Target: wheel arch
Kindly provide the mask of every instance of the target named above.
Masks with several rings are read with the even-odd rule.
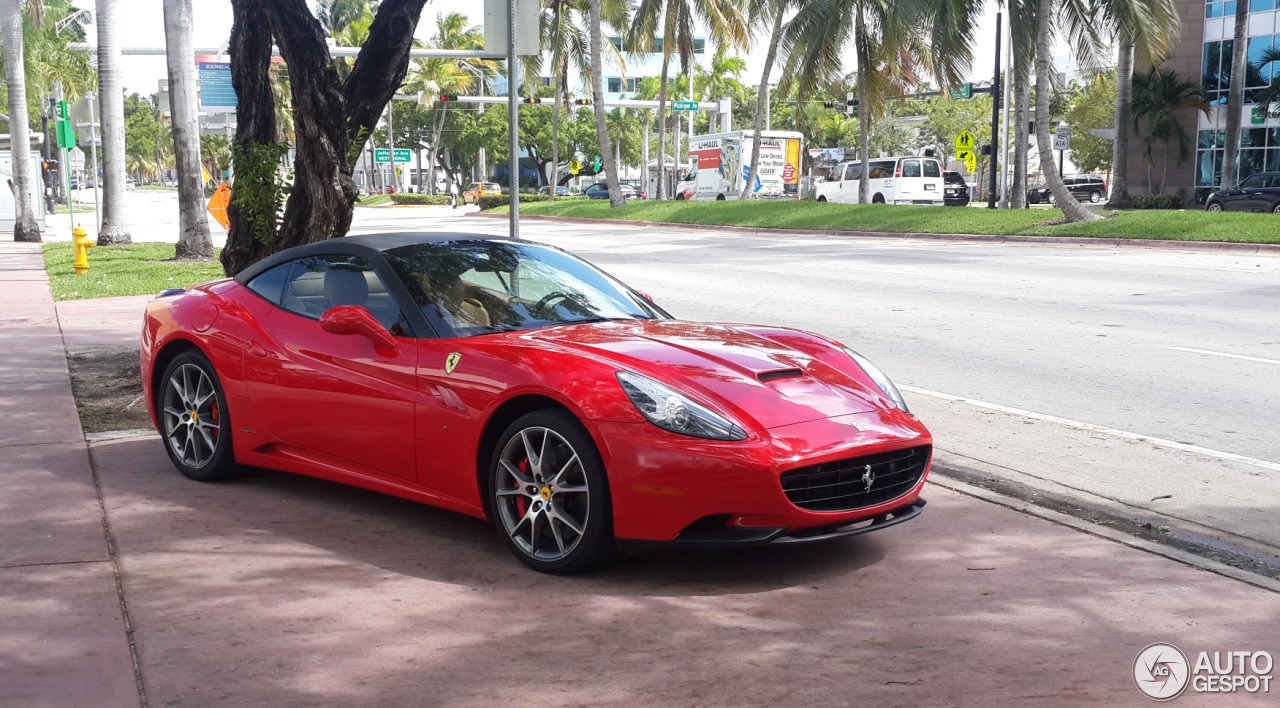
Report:
[[[477,446],[475,461],[475,473],[483,511],[487,517],[492,518],[489,497],[489,483],[487,465],[502,434],[515,420],[528,413],[540,410],[564,410],[578,419],[579,415],[561,402],[550,396],[538,393],[523,393],[512,397],[498,405],[485,422]]]
[[[194,350],[199,351],[208,358],[208,354],[195,341],[181,337],[174,337],[162,345],[153,357],[150,375],[151,403],[155,404],[161,388],[160,384],[164,374],[172,360],[185,351]],[[159,422],[153,408],[153,422]]]

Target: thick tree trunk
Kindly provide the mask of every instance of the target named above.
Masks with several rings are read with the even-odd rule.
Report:
[[[170,94],[172,136],[176,161],[179,204],[179,232],[174,255],[179,258],[212,258],[214,252],[205,211],[200,162],[199,127],[198,122],[193,40],[192,0],[164,0],[163,10],[166,40],[166,52]]]
[[[750,192],[750,188],[756,179],[760,150],[761,139],[767,107],[768,83],[776,56],[783,23],[783,13],[779,10],[775,10],[775,17],[761,78],[760,87],[757,93],[757,102],[753,133],[754,137],[750,159],[750,171],[743,185],[739,198],[746,199]]]
[[[259,0],[232,0],[233,22],[229,47],[233,87],[238,97],[236,147],[274,144],[276,140],[276,115],[270,77],[270,67],[273,40],[265,10]],[[276,251],[273,238],[266,242],[256,237],[248,216],[239,209],[235,197],[240,189],[271,189],[271,185],[250,183],[246,175],[238,174],[233,189],[233,199],[227,213],[229,220],[228,236],[219,258],[226,274],[231,276]]]
[[[1249,2],[1241,0],[1236,7],[1231,64],[1231,71],[1226,108],[1225,145],[1221,189],[1234,189],[1238,182],[1238,155],[1244,98],[1244,86],[1247,75],[1246,55],[1247,43],[1246,39],[1249,9]]]
[[[97,17],[99,100],[102,129],[102,174],[103,193],[101,226],[97,239],[98,246],[132,243],[126,220],[125,203],[126,158],[125,149],[124,97],[120,65],[120,49],[117,19],[117,0],[97,0]]]
[[[1052,69],[1050,47],[1049,26],[1053,9],[1052,0],[1039,0],[1037,22],[1036,45],[1036,95],[1035,104],[1036,136],[1042,173],[1066,219],[1071,222],[1093,220],[1100,217],[1082,206],[1067,189],[1057,169],[1050,143],[1050,100],[1051,90],[1050,73]]]
[[[870,182],[867,177],[869,168],[869,124],[870,116],[867,87],[870,75],[868,42],[862,7],[860,4],[856,10],[855,39],[857,58],[857,82],[859,122],[859,157],[861,168],[858,192],[858,203],[865,204],[870,202]],[[797,103],[797,115],[801,112]]]
[[[659,105],[657,114],[658,136],[657,184],[656,199],[661,200],[666,198],[665,140],[667,127],[666,116],[666,103],[670,54],[666,51],[667,47],[664,39],[664,53],[660,76]]]
[[[1012,183],[1012,206],[1019,209],[1027,207],[1027,181],[1029,150],[1029,126],[1031,93],[1029,76],[1023,76],[1015,86],[1014,102],[1015,124],[1014,138],[1015,142],[1013,165],[1014,173]]]
[[[1129,208],[1130,202],[1127,185],[1129,140],[1131,130],[1134,42],[1124,38],[1119,45],[1117,63],[1117,91],[1115,115],[1115,138],[1113,145],[1111,193],[1105,207],[1113,209]]]
[[[8,109],[10,120],[11,161],[15,193],[16,215],[14,227],[14,240],[22,242],[41,242],[41,235],[34,217],[35,207],[30,196],[30,188],[33,177],[30,165],[30,149],[25,74],[22,9],[20,0],[0,0],[0,27],[8,86]]]
[[[618,166],[614,157],[607,128],[603,89],[601,49],[602,43],[601,20],[601,0],[590,0],[590,42],[593,102],[593,107],[597,136],[601,153],[601,158],[606,171],[606,182],[609,193],[610,206],[615,208],[625,206],[625,199],[621,192],[618,174]]]

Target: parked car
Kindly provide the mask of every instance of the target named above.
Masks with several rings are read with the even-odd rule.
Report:
[[[944,204],[948,206],[967,206],[971,200],[969,187],[963,176],[959,172],[947,171],[944,175]]]
[[[1242,181],[1236,189],[1214,191],[1207,199],[1205,209],[1212,212],[1225,211],[1242,211],[1265,212],[1280,214],[1280,172],[1264,172],[1254,174]]]
[[[497,196],[502,194],[503,192],[499,184],[494,182],[476,182],[470,184],[462,193],[463,203],[477,204],[479,196]]]
[[[1100,176],[1092,175],[1078,175],[1080,176],[1065,177],[1064,182],[1071,193],[1075,196],[1078,201],[1088,201],[1095,204],[1104,200],[1107,196],[1108,186]],[[1041,203],[1054,204],[1055,200],[1047,184],[1042,184],[1027,190],[1027,201],[1032,204]]]
[[[940,165],[936,159],[925,156],[904,156],[870,160],[867,172],[869,180],[869,195],[872,203],[895,204],[944,205],[944,182]],[[826,179],[815,184],[815,199],[819,202],[858,203],[862,171],[860,162],[843,162],[833,168]]]
[[[131,178],[127,178],[125,182],[125,190],[136,190],[136,185],[135,180]]]
[[[570,196],[572,195],[570,188],[566,186],[557,186],[555,194],[559,197]],[[539,188],[537,193],[543,195],[550,195],[551,186],[544,186]]]
[[[787,328],[681,321],[610,275],[558,248],[479,234],[402,232],[351,236],[293,247],[259,261],[229,279],[164,292],[147,303],[140,340],[143,398],[160,437],[156,439],[180,474],[199,482],[215,482],[256,467],[314,476],[488,519],[516,558],[535,570],[553,573],[581,572],[608,559],[618,547],[697,548],[811,544],[889,528],[919,515],[934,440],[884,372],[854,350],[828,337]],[[225,498],[247,492],[235,485],[218,492]],[[832,546],[829,553],[849,554],[850,546]]]
[[[589,186],[584,193],[589,199],[607,199],[610,197],[607,183],[601,182]],[[647,194],[628,184],[621,184],[620,189],[625,199],[647,199]]]

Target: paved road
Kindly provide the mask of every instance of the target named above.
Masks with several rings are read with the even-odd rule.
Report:
[[[573,250],[651,295],[674,315],[690,319],[779,323],[833,335],[878,362],[905,390],[910,404],[932,428],[947,459],[1054,491],[1194,522],[1221,536],[1238,535],[1280,549],[1280,435],[1280,324],[1280,257],[1189,252],[924,242],[778,238],[525,221],[524,236]],[[354,232],[415,228],[505,233],[505,221],[458,218],[446,213],[358,210]]]

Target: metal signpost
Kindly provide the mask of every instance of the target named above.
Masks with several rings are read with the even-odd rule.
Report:
[[[96,229],[100,230],[101,210],[99,202],[98,187],[100,179],[98,172],[97,147],[102,143],[97,131],[100,126],[97,115],[97,97],[93,91],[89,89],[71,109],[72,123],[75,128],[88,128],[88,132],[81,135],[86,138],[81,144],[88,147],[91,158],[91,177],[93,185]]]
[[[517,0],[507,0],[508,10],[507,38],[508,42],[508,80],[509,146],[509,189],[510,193],[509,210],[509,237],[519,240],[519,161],[518,128],[518,82],[520,74],[518,61],[516,32],[517,22]]]
[[[1065,151],[1070,149],[1070,128],[1065,122],[1058,125],[1052,137],[1052,150],[1059,151],[1059,177],[1063,175],[1064,157]]]

